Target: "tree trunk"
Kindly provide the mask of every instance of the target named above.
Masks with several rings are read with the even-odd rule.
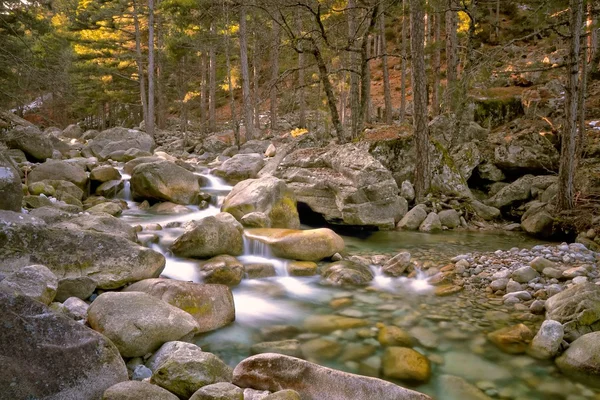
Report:
[[[426,74],[424,58],[424,19],[423,0],[410,0],[411,22],[411,35],[412,81],[414,110],[413,114],[414,134],[414,139],[416,143],[415,187],[416,198],[421,199],[426,195],[429,189],[430,183],[429,148],[429,134],[428,130],[426,80]]]
[[[432,115],[435,116],[439,115],[440,111],[440,86],[441,64],[441,49],[440,45],[441,37],[441,16],[437,2],[436,4],[434,22],[434,45],[435,47],[433,52],[432,67],[433,82],[432,87]]]
[[[313,43],[312,53],[318,66],[319,76],[325,92],[328,105],[330,111],[330,115],[339,143],[344,143],[345,141],[343,127],[340,121],[336,103],[335,94],[334,96],[332,85],[329,79],[329,75],[326,64],[321,54],[319,49],[315,43]]]
[[[231,71],[230,48],[230,40],[229,33],[230,32],[226,31],[225,36],[225,54],[226,58],[227,78],[229,91],[230,103],[230,115],[234,130],[235,144],[239,150],[241,144],[240,142],[239,127],[239,123],[236,116],[235,101],[234,91],[232,78]],[[229,14],[226,10],[226,25],[229,26]]]
[[[216,67],[215,34],[215,29],[214,22],[211,22],[210,28],[211,38],[211,42],[209,46],[209,94],[208,98],[209,102],[209,107],[208,130],[212,132],[216,131]]]
[[[582,25],[583,7],[583,0],[570,0],[570,27],[568,76],[565,100],[565,117],[562,134],[558,185],[557,204],[557,210],[568,210],[574,208],[574,178],[576,162],[577,122],[579,101],[578,90],[580,46],[580,38]]]
[[[154,0],[148,0],[148,7],[149,11],[148,22],[149,37],[148,54],[148,120],[146,126],[146,131],[149,136],[154,137],[155,125],[155,67],[154,30]]]
[[[136,62],[138,70],[139,81],[140,89],[140,94],[142,106],[143,114],[143,118],[145,126],[148,126],[148,106],[147,99],[148,99],[145,86],[145,77],[143,65],[143,57],[141,47],[141,35],[139,23],[138,11],[137,4],[136,0],[133,0],[133,14],[135,34],[136,48]]]
[[[166,82],[166,58],[163,51],[164,45],[164,33],[162,21],[160,14],[155,16],[156,18],[156,75],[155,79],[156,83],[156,109],[155,113],[156,117],[156,127],[163,129],[166,127],[167,121],[167,105]],[[156,0],[157,5],[160,0]]]
[[[376,3],[369,17],[369,24],[362,37],[361,44],[361,65],[360,74],[361,90],[359,114],[357,130],[357,134],[361,135],[363,128],[364,121],[370,122],[369,107],[370,109],[370,83],[371,85],[369,62],[370,57],[369,38],[373,32],[377,21],[377,16],[379,7]]]
[[[271,129],[276,130],[277,128],[277,120],[278,116],[277,107],[277,83],[279,76],[279,58],[281,34],[281,30],[278,21],[273,21],[273,33],[272,52],[271,59],[272,65],[270,91],[270,113]]]
[[[202,52],[200,59],[200,79],[201,83],[200,90],[200,120],[201,130],[204,134],[207,132],[208,120],[208,77],[208,63],[209,61],[206,52]]]
[[[252,93],[253,113],[255,132],[260,131],[260,116],[259,93],[259,72],[258,49],[258,42],[256,29],[253,29],[252,36],[253,40],[252,61]]]
[[[349,51],[348,56],[349,60],[348,67],[350,70],[350,102],[351,124],[351,137],[353,138],[358,136],[360,97],[359,74],[358,75],[357,54],[353,51]],[[356,7],[355,0],[348,0],[348,7],[349,11],[347,16],[348,22],[348,36],[349,40],[353,45],[355,42],[357,37],[356,26]]]
[[[456,0],[448,0],[448,8],[446,12],[446,57],[447,69],[446,73],[447,81],[445,97],[446,109],[452,112],[455,112],[455,94],[456,88],[458,60],[457,47],[457,30],[458,24],[456,8],[457,8]]]
[[[392,124],[392,104],[390,83],[389,78],[389,74],[387,54],[387,50],[385,32],[385,12],[381,12],[380,19],[380,25],[381,47],[383,53],[382,58],[383,83],[384,89],[384,96],[385,108],[384,119],[386,124]]]
[[[298,122],[300,128],[306,128],[306,107],[305,90],[304,85],[305,85],[304,62],[304,55],[303,48],[300,48],[301,51],[298,54],[298,81],[299,91],[298,96],[299,118],[299,124]],[[301,15],[298,11],[296,18],[296,23],[299,34],[301,34],[302,30],[302,22]],[[298,45],[302,47],[302,44]]]
[[[400,121],[404,122],[406,115],[406,79],[407,50],[407,44],[408,40],[407,38],[408,24],[406,14],[406,0],[402,0],[402,19],[401,42],[401,94],[400,117]]]
[[[255,138],[253,119],[253,111],[252,96],[250,90],[248,59],[247,34],[246,29],[246,6],[242,4],[240,8],[239,33],[240,57],[242,80],[243,103],[244,111],[244,123],[246,131],[246,140],[250,140]]]
[[[179,67],[179,73],[177,77],[178,94],[180,99],[180,129],[184,136],[184,144],[187,142],[185,133],[187,132],[187,106],[186,95],[187,91],[186,84],[186,79],[184,73],[186,67],[186,63],[185,56],[180,58]]]

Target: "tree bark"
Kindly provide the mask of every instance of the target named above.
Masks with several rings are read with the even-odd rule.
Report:
[[[408,40],[407,38],[408,24],[406,14],[406,0],[402,0],[402,19],[401,42],[401,97],[400,114],[400,118],[401,122],[404,122],[406,115],[406,83],[407,55],[407,44]]]
[[[317,63],[319,72],[319,76],[325,92],[328,105],[330,111],[330,115],[339,143],[344,143],[345,141],[343,127],[340,121],[335,98],[331,82],[330,81],[327,66],[318,47],[315,43],[312,43],[312,49],[311,51]]]
[[[147,134],[154,138],[155,124],[155,64],[154,66],[155,58],[154,35],[154,0],[148,0],[148,7],[149,11],[148,22],[149,37],[148,54],[148,119],[146,129]]]
[[[215,29],[214,22],[211,22],[210,26],[211,40],[209,47],[209,94],[208,98],[209,102],[209,107],[208,130],[212,132],[216,131],[216,62],[215,37]]]
[[[350,70],[350,102],[351,124],[351,130],[350,134],[353,138],[358,136],[360,97],[359,75],[357,69],[358,69],[357,54],[353,51],[349,51],[348,56],[349,60],[348,67]],[[349,11],[347,16],[348,22],[348,33],[349,43],[354,44],[357,36],[356,27],[356,7],[355,0],[348,0],[348,7]]]
[[[373,32],[377,21],[377,16],[379,7],[376,3],[369,17],[369,24],[362,36],[361,45],[361,65],[360,74],[361,90],[359,114],[357,129],[357,134],[361,135],[365,121],[369,122],[370,118],[369,112],[370,100],[370,86],[371,82],[370,75],[369,58],[370,60],[369,38]]]
[[[446,23],[446,57],[447,69],[446,73],[447,81],[445,97],[446,109],[452,112],[455,112],[455,94],[456,88],[458,60],[457,47],[457,30],[458,24],[456,8],[457,8],[456,0],[447,0]]]
[[[577,124],[579,100],[578,92],[580,47],[580,38],[582,25],[583,9],[583,0],[570,0],[570,26],[568,78],[567,83],[565,101],[565,119],[562,134],[557,199],[557,208],[559,211],[572,209],[574,206],[574,178],[576,163]]]
[[[253,116],[253,111],[252,96],[250,90],[248,58],[247,36],[246,25],[246,6],[242,4],[240,8],[239,33],[240,54],[240,58],[242,78],[243,105],[244,107],[244,123],[246,131],[246,140],[254,139],[255,135],[254,131]]]
[[[253,29],[252,36],[253,41],[252,60],[252,93],[253,115],[253,119],[256,133],[260,129],[260,117],[259,94],[259,72],[258,49],[258,41],[256,29]]]
[[[234,91],[232,78],[231,71],[230,48],[230,40],[229,33],[230,32],[226,31],[225,36],[225,51],[227,74],[227,78],[229,91],[230,103],[230,115],[234,130],[235,144],[239,150],[241,144],[240,142],[239,127],[239,123],[236,116],[235,101]],[[228,11],[225,11],[226,17],[226,26],[229,26],[229,15]]]
[[[304,62],[304,54],[302,46],[302,42],[299,43],[300,51],[298,54],[298,81],[299,91],[298,96],[299,118],[299,124],[298,122],[300,128],[306,128],[306,112],[305,85]],[[298,12],[296,16],[296,21],[297,29],[300,36],[302,33],[302,21],[300,12]]]
[[[431,107],[433,116],[439,115],[440,111],[440,86],[441,64],[441,48],[440,44],[441,38],[441,14],[439,11],[438,3],[436,2],[434,22],[434,41],[433,43],[435,47],[433,52],[432,67],[433,82],[432,85],[432,103]]]
[[[380,19],[380,25],[381,47],[383,52],[382,59],[383,82],[384,92],[384,98],[385,108],[384,119],[386,124],[392,124],[392,106],[391,91],[389,77],[389,72],[387,54],[387,50],[385,34],[385,12],[381,12]]]
[[[139,23],[139,18],[137,4],[136,0],[133,0],[133,16],[135,33],[136,49],[136,62],[138,71],[141,101],[142,105],[143,114],[143,118],[145,126],[148,126],[148,97],[146,92],[145,83],[145,77],[143,63],[143,57],[141,47],[141,35]]]
[[[279,60],[281,33],[280,25],[276,20],[273,24],[273,36],[271,60],[272,64],[270,91],[270,113],[271,129],[276,130],[277,128],[277,120],[278,116],[277,107],[277,83],[279,76]]]
[[[201,83],[200,90],[200,120],[201,128],[202,132],[207,132],[208,122],[208,105],[209,101],[208,96],[208,77],[209,61],[205,50],[200,57],[201,62],[200,67],[200,79]]]
[[[423,0],[410,0],[411,22],[411,35],[412,81],[414,110],[413,114],[414,134],[414,139],[416,143],[415,187],[415,194],[418,199],[423,198],[428,192],[430,185],[429,142],[429,137],[427,115],[426,75],[424,57],[424,19]]]

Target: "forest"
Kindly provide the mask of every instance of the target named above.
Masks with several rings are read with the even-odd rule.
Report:
[[[144,399],[397,400],[600,400],[600,1],[589,0],[0,0],[0,361],[0,400],[140,400]]]

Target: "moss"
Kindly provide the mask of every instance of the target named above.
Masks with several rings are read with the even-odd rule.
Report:
[[[474,104],[475,105],[474,116],[475,122],[485,127],[488,126],[495,127],[499,126],[524,114],[524,112],[520,97],[516,96],[510,96],[506,97],[499,97],[479,99],[475,99]]]
[[[269,214],[269,218],[271,219],[273,229],[274,228],[297,228],[297,226],[289,226],[292,225],[296,225],[291,222],[298,220],[297,206],[296,202],[292,197],[288,196],[284,196],[280,201],[275,204]]]

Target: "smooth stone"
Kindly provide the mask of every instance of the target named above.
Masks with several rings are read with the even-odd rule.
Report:
[[[280,390],[289,389],[297,391],[303,400],[375,399],[382,400],[430,400],[429,396],[413,391],[379,379],[356,375],[324,367],[299,359],[281,355],[271,354],[263,354],[248,358],[239,363],[234,370],[233,383],[241,387],[250,387],[261,390],[268,390],[276,392]],[[311,382],[307,386],[306,382]]]
[[[244,391],[240,388],[228,382],[220,382],[207,385],[199,389],[191,396],[189,400],[245,400],[244,395]]]
[[[365,326],[369,325],[367,321],[363,319],[354,318],[335,315],[313,315],[306,318],[303,325],[306,330],[310,332],[321,333],[329,333],[338,330],[346,330]]]
[[[382,346],[402,346],[411,347],[413,343],[412,337],[405,331],[401,328],[391,325],[382,327],[379,331],[377,339]]]
[[[562,324],[553,320],[545,320],[542,324],[539,330],[533,339],[527,352],[531,356],[540,359],[549,359],[555,357],[559,352],[563,340],[564,332]]]
[[[301,345],[299,341],[295,339],[289,339],[287,340],[273,341],[267,342],[263,342],[257,343],[251,346],[251,354],[253,355],[267,353],[273,353],[282,354],[294,357],[302,358],[302,352]]]
[[[138,381],[125,381],[112,386],[105,391],[102,397],[102,400],[145,400],[149,399],[156,400],[180,400],[177,396],[158,386],[150,383]]]
[[[440,399],[449,400],[491,400],[491,398],[476,387],[467,382],[466,380],[460,377],[451,375],[441,375],[438,380],[439,384],[438,389],[438,395]]]
[[[325,360],[331,360],[338,356],[342,350],[342,346],[336,341],[324,338],[316,338],[306,342],[301,345],[301,351],[305,358],[310,361]]]
[[[7,275],[4,279],[0,281],[0,287],[11,291],[15,291],[47,305],[48,305],[54,300],[58,286],[58,279],[49,269],[42,265],[31,265],[22,268],[12,273]]]
[[[546,318],[558,321],[564,326],[564,337],[569,343],[580,336],[587,333],[600,330],[600,286],[590,283],[583,283],[585,284],[575,285],[549,298],[545,303],[546,309]]]
[[[524,353],[526,350],[533,337],[531,330],[523,324],[519,324],[514,326],[505,327],[490,333],[487,336],[489,340],[504,352],[511,354],[517,354]]]
[[[412,349],[404,347],[388,347],[385,351],[382,357],[382,363],[383,373],[386,377],[409,381],[424,382],[429,381],[431,374],[431,368],[429,360],[423,355]]]
[[[243,242],[242,235],[244,231],[242,226],[230,213],[219,213],[218,215],[206,217],[200,220],[193,220],[185,224],[184,229],[184,233],[175,240],[170,247],[174,254],[182,257],[203,258],[208,258],[225,254],[233,256],[241,255],[243,250]]]
[[[539,273],[530,266],[524,266],[516,270],[511,274],[511,278],[515,281],[521,283],[526,283],[538,277],[539,277]]]
[[[572,342],[570,346],[561,356],[556,359],[556,364],[564,374],[592,387],[600,388],[600,331],[581,335],[579,338]]]
[[[264,229],[250,229],[246,230],[245,235],[250,238],[254,239],[269,245],[274,256],[288,259],[306,261],[318,261],[324,258],[332,257],[335,253],[342,252],[345,246],[343,239],[333,231],[327,228],[304,230],[266,228]]]
[[[317,272],[317,267],[318,267],[316,263],[311,261],[291,261],[287,266],[287,270],[290,276],[314,276]]]

